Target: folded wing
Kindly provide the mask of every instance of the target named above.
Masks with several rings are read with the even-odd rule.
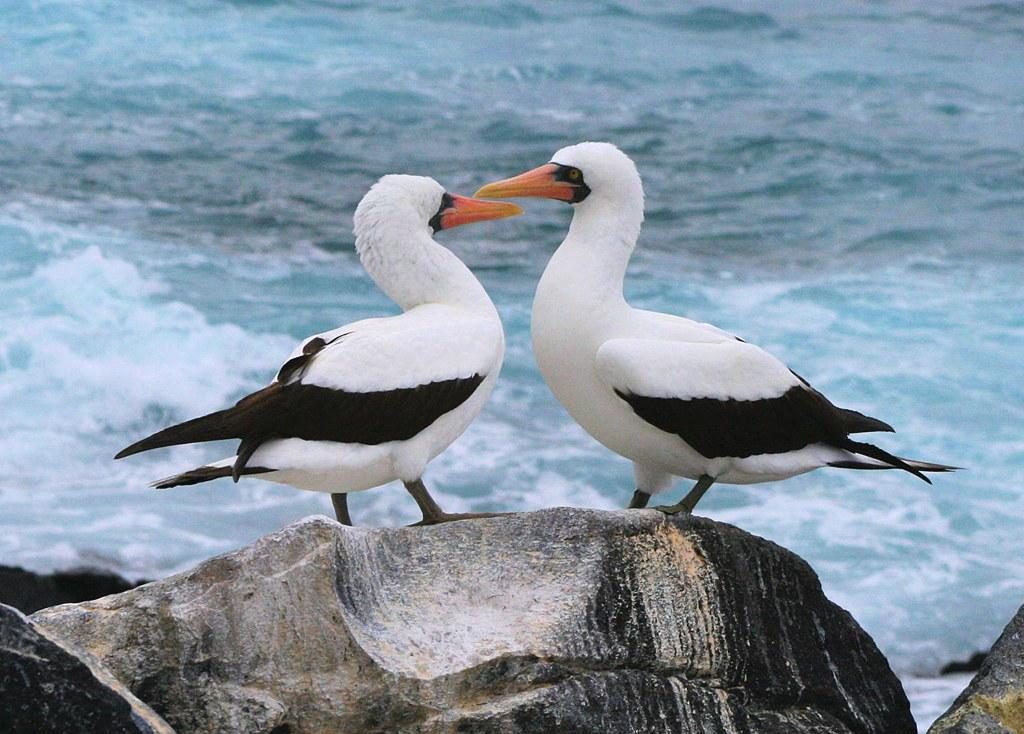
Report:
[[[793,451],[818,442],[842,445],[849,433],[891,429],[887,424],[851,410],[839,409],[774,357],[758,347],[734,339],[696,343],[647,339],[613,339],[602,345],[597,354],[597,370],[603,381],[645,421],[662,430],[677,435],[706,458],[749,456]]]
[[[274,383],[239,400],[234,406],[164,429],[120,451],[115,458],[170,445],[240,438],[239,470],[262,442],[271,438],[297,438],[314,441],[372,444],[409,439],[464,402],[480,386],[487,374],[501,364],[501,335],[492,322],[481,319],[419,319],[411,312],[393,318],[364,321],[307,339],[282,366]]]

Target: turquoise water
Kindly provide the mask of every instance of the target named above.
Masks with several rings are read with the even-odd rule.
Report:
[[[384,172],[428,173],[458,193],[546,161],[556,148],[583,139],[611,139],[635,158],[645,179],[649,215],[626,290],[635,304],[711,321],[771,350],[841,404],[880,416],[898,429],[878,442],[891,451],[968,467],[930,487],[906,475],[823,471],[779,484],[714,488],[700,510],[786,545],[812,562],[831,597],[854,613],[904,675],[933,673],[943,661],[989,645],[1023,599],[1024,377],[1024,13],[1018,4],[770,3],[759,13],[739,4],[575,3],[77,2],[14,2],[0,8],[0,562],[45,569],[88,562],[144,576],[167,574],[314,512],[329,512],[328,498],[254,481],[154,492],[146,482],[225,453],[225,447],[184,447],[113,463],[114,451],[159,426],[219,407],[266,382],[297,338],[393,308],[363,274],[352,249],[351,212],[369,185]],[[449,509],[530,509],[559,504],[620,507],[632,493],[630,469],[576,428],[542,385],[529,352],[528,321],[533,285],[569,222],[567,206],[534,201],[523,218],[450,231],[440,236],[478,272],[501,310],[510,344],[501,382],[480,420],[430,468],[427,480]],[[400,487],[388,487],[353,498],[357,522],[396,525],[418,516]]]

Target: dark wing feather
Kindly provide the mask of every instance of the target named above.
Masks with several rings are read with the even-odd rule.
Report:
[[[203,466],[154,482],[151,486],[157,489],[167,489],[172,487],[197,484],[232,475],[232,467]],[[240,474],[245,475],[254,475],[271,472],[272,469],[260,467],[246,467]]]
[[[115,458],[166,446],[234,438],[242,439],[238,472],[261,441],[271,438],[294,438],[375,445],[389,441],[409,439],[464,402],[483,382],[484,376],[476,374],[468,377],[432,382],[414,387],[372,392],[350,392],[297,382],[289,384],[277,382],[240,400],[234,407],[167,428],[122,450]]]
[[[288,382],[295,375],[305,370],[315,356],[327,346],[336,343],[353,332],[345,332],[327,341],[323,337],[317,336],[309,339],[303,346],[300,354],[287,360],[279,370],[276,380],[283,383]]]
[[[880,420],[850,409],[836,407],[822,395],[815,390],[806,379],[794,371],[789,371],[810,391],[817,395],[831,407],[842,415],[845,433],[882,432],[894,432],[892,426]]]
[[[247,435],[260,435],[376,445],[389,441],[409,439],[464,402],[485,379],[480,374],[468,377],[434,382],[415,387],[371,392],[347,392],[318,386],[295,383],[281,387],[278,391],[247,408]]]
[[[846,439],[838,444],[838,446],[853,453],[863,455],[886,463],[891,466],[902,469],[913,474],[928,483],[933,483],[920,469],[909,464],[905,460],[890,453],[874,445]]]
[[[845,430],[849,433],[882,432],[894,432],[893,427],[887,423],[878,419],[863,414],[857,411],[843,408],[836,408],[843,416]]]
[[[255,436],[248,436],[242,439],[236,451],[236,459],[231,469],[231,477],[236,484],[244,473],[249,460],[265,439],[265,436]]]
[[[209,414],[166,428],[128,446],[117,453],[114,458],[119,459],[141,452],[153,449],[182,444],[204,442],[236,438],[236,431],[234,427],[233,413],[234,407]]]
[[[709,458],[726,457],[744,458],[752,455],[782,453],[800,449],[811,444],[822,442],[838,445],[852,432],[882,430],[893,430],[886,424],[856,412],[838,408],[805,382],[791,388],[778,397],[754,400],[742,400],[655,398],[615,391],[630,405],[638,416],[660,429],[677,435],[702,455]]]

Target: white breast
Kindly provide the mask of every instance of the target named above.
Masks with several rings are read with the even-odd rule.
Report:
[[[657,429],[637,416],[630,406],[602,379],[598,371],[597,352],[610,339],[635,336],[664,337],[669,333],[698,340],[722,339],[725,332],[680,318],[675,329],[669,328],[662,315],[633,309],[620,297],[604,298],[599,290],[589,290],[571,275],[576,271],[560,251],[553,257],[538,286],[533,307],[531,330],[534,354],[543,377],[554,395],[584,430],[609,449],[635,462],[675,475],[696,478],[707,470],[707,460],[691,449],[676,436]]]

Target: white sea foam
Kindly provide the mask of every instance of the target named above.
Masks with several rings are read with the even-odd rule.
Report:
[[[924,734],[939,716],[945,712],[974,676],[970,672],[960,674],[952,674],[939,677],[927,677],[904,676],[902,681],[909,700],[920,734]]]
[[[6,305],[0,316],[0,410],[6,417],[0,436],[0,453],[4,458],[0,552],[5,560],[41,567],[61,567],[90,555],[106,558],[112,565],[149,576],[185,558],[193,561],[199,549],[177,548],[163,558],[153,537],[174,538],[174,528],[145,485],[153,479],[209,457],[208,449],[181,448],[166,456],[114,463],[110,457],[128,441],[172,421],[220,407],[270,376],[277,362],[289,352],[291,339],[279,335],[255,334],[230,323],[214,324],[157,279],[142,275],[138,267],[125,259],[128,243],[84,243],[80,232],[22,224],[32,251],[15,253],[36,261],[5,285]],[[189,540],[207,551],[232,545],[194,532]],[[17,227],[17,221],[5,220],[4,227]]]

